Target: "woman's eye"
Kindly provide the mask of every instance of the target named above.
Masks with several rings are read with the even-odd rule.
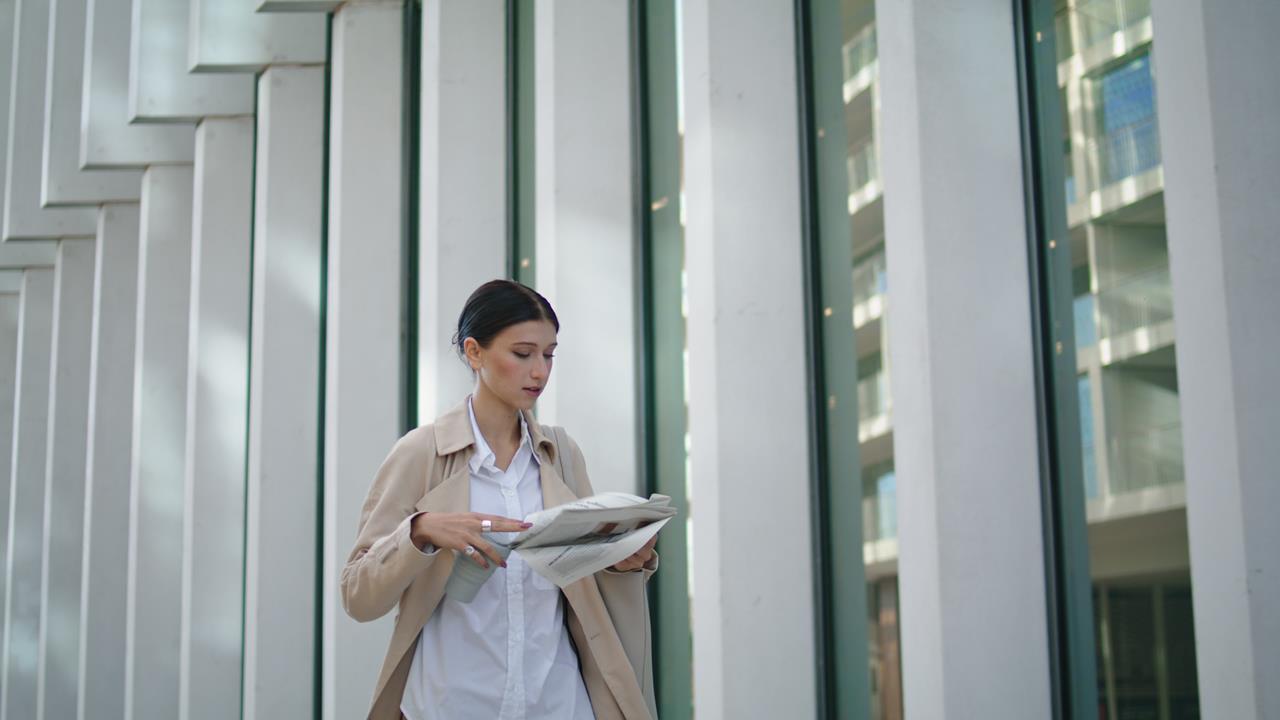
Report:
[[[548,360],[552,360],[555,356],[554,354],[544,354],[544,358]]]
[[[530,357],[530,353],[513,352],[518,358],[526,359]]]

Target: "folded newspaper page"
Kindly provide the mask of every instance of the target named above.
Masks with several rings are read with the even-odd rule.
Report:
[[[647,499],[626,493],[610,492],[593,496],[531,514],[525,520],[533,526],[511,538],[511,534],[493,534],[484,536],[504,555],[515,551],[535,572],[562,588],[630,557],[659,532],[666,523],[677,514],[668,496],[656,494]],[[451,599],[469,603],[494,570],[481,568],[474,562],[455,561],[445,592]]]

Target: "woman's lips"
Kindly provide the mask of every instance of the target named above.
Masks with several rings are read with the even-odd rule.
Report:
[[[523,390],[527,393],[534,396],[538,396],[542,392],[542,388],[536,387],[524,387]]]

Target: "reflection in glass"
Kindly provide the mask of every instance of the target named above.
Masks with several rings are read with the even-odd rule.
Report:
[[[1153,42],[1149,0],[1055,0],[1057,71],[1063,126],[1063,177],[1071,251],[1076,356],[1070,360],[1077,375],[1081,464],[1092,583],[1097,669],[1097,717],[1109,720],[1198,718],[1195,664],[1172,295],[1165,230],[1163,180],[1156,100],[1158,89],[1150,52]]]
[[[892,399],[889,382],[891,371],[887,353],[888,290],[883,207],[883,188],[880,175],[880,94],[874,2],[870,0],[841,0],[843,117],[848,190],[847,204],[850,254],[852,258],[852,317],[857,357],[848,359],[849,369],[856,372],[858,461],[861,473],[864,560],[867,586],[870,715],[877,720],[899,720],[903,717],[898,620],[896,480],[893,459]]]

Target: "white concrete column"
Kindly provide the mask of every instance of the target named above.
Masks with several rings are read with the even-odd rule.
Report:
[[[121,87],[127,86],[127,119],[155,122],[176,121],[195,122],[206,116],[251,114],[254,109],[255,77],[250,73],[229,74],[219,73],[188,73],[188,42],[191,2],[187,0],[89,0],[91,8],[102,8],[102,23],[111,23],[114,31],[98,37],[109,44],[113,59],[120,43],[125,45],[129,65],[121,75],[113,69],[108,100],[118,101]]]
[[[57,242],[53,241],[0,242],[0,270],[15,270],[20,272],[25,269],[36,267],[52,267],[55,262]]]
[[[191,162],[192,157],[192,128],[178,125],[165,127],[130,124],[129,101],[130,79],[130,0],[87,0],[84,42],[85,63],[81,96],[79,159],[82,166],[88,168],[137,167],[155,163]],[[210,87],[212,79],[186,76],[170,83],[165,88],[169,94],[200,93],[217,96]],[[166,69],[165,59],[142,55],[140,65],[150,75]],[[186,3],[165,2],[165,5],[185,12]],[[151,39],[161,44],[172,41],[160,35]],[[252,81],[245,79],[247,89]]]
[[[15,0],[12,60],[7,110],[8,126],[1,240],[23,240],[66,237],[91,237],[94,232],[94,210],[87,208],[43,209],[40,178],[43,170],[43,142],[49,11],[48,0]]]
[[[99,214],[93,287],[92,340],[89,362],[89,413],[85,467],[84,554],[80,632],[79,706],[75,718],[86,720],[97,717],[123,718],[125,686],[126,613],[132,433],[133,391],[136,342],[139,229],[139,206],[135,204],[102,205]]]
[[[401,329],[401,272],[402,164],[408,161],[402,153],[402,2],[347,4],[334,15],[330,105],[326,367],[325,388],[323,599],[322,715],[331,720],[365,716],[392,629],[390,615],[370,624],[358,624],[341,609],[338,578],[356,534],[360,512],[372,478],[401,431],[400,410],[410,399],[402,396]]]
[[[695,711],[698,717],[816,717],[817,684],[811,535],[808,396],[801,233],[800,181],[793,9],[787,3],[753,3],[750,9],[726,0],[688,0],[682,7],[685,107],[686,264],[688,279],[688,381],[692,495],[697,510],[692,529]],[[615,351],[591,341],[597,363],[609,364]],[[762,523],[782,530],[760,543]],[[623,392],[619,381],[606,397]]]
[[[103,201],[137,201],[143,175],[135,170],[81,170],[81,117],[86,53],[85,40],[86,0],[49,0],[49,34],[47,38],[47,80],[45,88],[44,171],[41,175],[41,198],[45,205],[95,205]]]
[[[243,718],[307,717],[313,713],[313,696],[316,606],[307,601],[317,578],[317,504],[320,496],[319,451],[320,340],[324,86],[323,67],[270,67],[259,79],[249,410]]]
[[[253,72],[272,64],[323,63],[326,59],[326,19],[323,14],[311,13],[284,15],[257,12],[258,0],[189,0],[191,16],[188,39],[188,69],[198,72]]]
[[[7,544],[8,522],[9,483],[12,467],[12,458],[14,418],[13,412],[17,388],[17,351],[21,298],[20,294],[23,270],[0,270],[0,603],[2,605],[4,577],[3,566]],[[2,639],[0,635],[0,650],[3,650]]]
[[[248,388],[250,271],[254,118],[205,119],[197,129],[193,208],[190,332],[187,381],[180,684],[180,718],[220,719],[239,715],[243,581],[245,471]]]
[[[1051,713],[1036,411],[1022,167],[1012,8],[1008,3],[955,4],[937,0],[877,2],[877,39],[882,91],[882,149],[889,284],[894,294],[890,337],[899,525],[903,679],[906,709],[912,718],[1030,718]]]
[[[11,89],[13,77],[11,68],[0,67],[0,253],[7,254],[20,245],[4,242],[3,232],[5,209],[5,203],[8,169],[8,139],[12,106]],[[12,63],[14,34],[14,3],[0,3],[0,59],[8,58]]]
[[[1161,0],[1153,4],[1154,62],[1159,72],[1157,93],[1165,183],[1165,206],[1177,336],[1177,357],[1201,711],[1203,717],[1280,718],[1280,554],[1280,527],[1273,516],[1280,505],[1280,447],[1273,437],[1280,424],[1280,389],[1274,377],[1280,339],[1275,310],[1280,306],[1280,250],[1275,243],[1280,214],[1273,192],[1280,184],[1280,129],[1270,119],[1280,114],[1280,86],[1274,81],[1280,65],[1270,41],[1280,29],[1280,5],[1266,0],[1227,3]]]
[[[192,165],[148,167],[143,179],[140,221],[130,494],[125,669],[125,718],[169,718],[178,717],[179,649],[183,521],[183,489],[192,219]]]
[[[94,240],[63,240],[59,245],[54,284],[48,430],[46,447],[44,515],[44,565],[39,633],[39,718],[72,718],[76,715],[78,685],[85,472],[94,259]]]
[[[43,171],[41,175],[41,198],[45,205],[76,204],[97,204],[104,201],[138,201],[141,177],[137,170],[81,171],[81,138],[82,102],[86,61],[86,0],[49,0],[48,60],[43,139]]]
[[[541,421],[566,427],[586,454],[596,490],[635,492],[639,489],[639,436],[637,273],[633,205],[630,6],[626,3],[591,0],[568,0],[535,5],[535,87],[538,94],[535,113],[537,289],[553,303],[562,324],[555,374],[538,406]]]
[[[24,272],[20,270],[0,270],[0,609],[3,605],[7,584],[10,486],[15,436],[15,402],[18,397],[18,349],[20,333],[21,291]],[[3,619],[0,617],[0,667],[5,653]],[[0,674],[0,686],[4,682]]]
[[[468,296],[483,282],[507,276],[507,264],[506,53],[504,4],[499,0],[482,0],[464,3],[424,0],[422,13],[419,242],[419,307],[418,422],[424,424],[456,405],[472,389],[472,375],[450,346],[460,312]]]
[[[43,570],[44,492],[49,409],[50,355],[52,336],[53,269],[28,269],[24,275],[20,313],[13,423],[12,459],[8,474],[8,528],[5,561],[3,656],[0,660],[0,720],[37,719],[40,601]]]

